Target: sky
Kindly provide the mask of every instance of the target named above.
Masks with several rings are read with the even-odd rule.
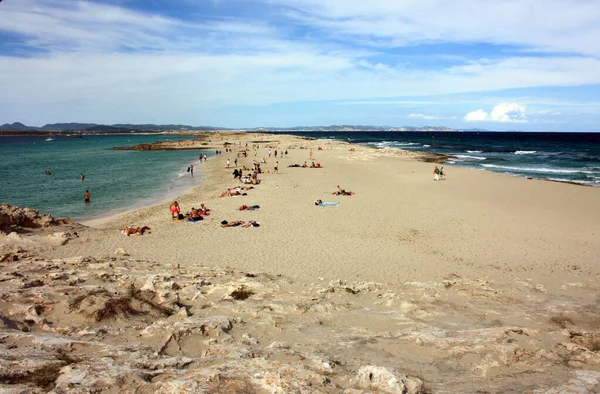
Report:
[[[235,128],[307,126],[341,124],[392,126],[444,126],[461,129],[544,131],[600,131],[600,1],[592,0],[260,0],[3,0],[0,4],[0,124],[18,121],[34,126],[60,122],[184,124]]]

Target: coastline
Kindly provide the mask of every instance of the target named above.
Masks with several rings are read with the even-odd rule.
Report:
[[[57,227],[1,237],[2,247],[11,261],[0,264],[2,324],[7,324],[0,347],[0,361],[19,377],[0,387],[28,389],[34,384],[26,377],[51,369],[56,392],[86,392],[87,388],[152,392],[234,392],[363,393],[375,391],[405,393],[499,391],[548,393],[569,391],[594,392],[600,383],[597,338],[600,240],[597,235],[600,212],[594,209],[600,190],[559,183],[533,181],[490,172],[447,166],[447,180],[433,181],[433,164],[417,161],[414,153],[393,149],[378,149],[342,142],[248,134],[227,139],[234,151],[207,161],[202,167],[203,183],[177,196],[183,213],[204,202],[212,213],[200,222],[172,221],[168,201],[86,223],[88,227]],[[260,150],[239,161],[242,166],[264,158],[262,182],[242,196],[218,197],[226,188],[238,185],[226,164],[246,143],[260,142]],[[258,221],[261,227],[221,228],[222,220]],[[150,227],[141,235],[126,236],[120,232],[124,226]],[[274,159],[269,150],[290,153],[279,160],[279,174],[273,173]],[[287,167],[311,161],[310,149],[321,168]],[[335,195],[336,185],[355,193],[350,196]],[[340,203],[336,206],[314,206],[315,199]],[[257,211],[239,211],[241,205],[260,205]]]
[[[410,244],[411,254],[422,248],[429,251],[422,258],[422,264],[429,266],[428,273],[432,274],[436,271],[430,259],[437,262],[446,254],[453,255],[452,259],[465,259],[465,253],[475,253],[479,255],[471,264],[484,265],[487,257],[506,254],[513,248],[509,245],[515,243],[527,248],[528,242],[513,237],[516,230],[527,240],[532,228],[544,232],[534,220],[544,220],[541,213],[547,214],[556,210],[555,206],[570,205],[572,221],[571,230],[575,232],[576,222],[584,220],[590,229],[589,214],[577,210],[573,203],[573,193],[580,207],[592,206],[598,192],[597,188],[581,188],[566,184],[553,182],[543,182],[508,176],[492,172],[446,166],[449,180],[440,182],[432,182],[431,163],[423,163],[415,160],[420,154],[398,150],[383,150],[335,141],[308,140],[292,136],[276,136],[269,134],[228,135],[219,141],[212,141],[215,146],[224,144],[226,139],[237,142],[240,137],[245,141],[272,141],[267,143],[261,143],[260,156],[267,156],[267,146],[284,146],[290,150],[290,158],[281,161],[279,174],[265,174],[263,184],[245,198],[221,199],[215,197],[226,187],[238,183],[231,180],[231,169],[225,169],[224,162],[228,158],[233,162],[233,153],[214,158],[202,167],[205,182],[201,185],[190,189],[176,197],[185,211],[202,203],[217,207],[215,215],[199,225],[204,237],[211,237],[208,233],[216,230],[217,222],[248,216],[236,213],[231,204],[256,203],[271,206],[260,212],[272,211],[268,220],[280,222],[283,217],[294,217],[300,227],[305,228],[307,217],[334,233],[338,231],[328,221],[315,215],[314,208],[309,206],[317,198],[327,199],[328,190],[338,183],[345,183],[345,187],[351,190],[360,188],[356,196],[340,201],[342,205],[351,204],[342,219],[341,226],[348,229],[357,240],[366,235],[363,230],[353,229],[357,221],[385,239],[389,238],[385,231],[378,229],[374,218],[379,217],[383,226],[391,226],[389,230],[397,231],[399,239]],[[156,226],[177,245],[177,236],[168,232],[183,230],[166,221],[168,198],[153,206],[106,217],[98,221],[87,221],[87,225],[97,226],[103,230],[114,229],[131,224]],[[493,220],[508,214],[512,221],[520,221],[522,227],[529,230],[514,228],[510,221],[503,220],[500,228],[486,231],[486,236],[476,235],[474,244],[463,250],[447,237],[453,238],[458,226],[462,232],[473,233],[469,227],[484,229],[488,226],[476,216],[481,216]],[[399,221],[406,214],[410,223],[393,230],[396,225],[374,208],[366,209],[364,204],[373,204],[374,199],[388,210],[395,206],[420,208],[421,212],[389,215]],[[376,171],[367,176],[374,176],[372,189],[402,195],[404,182],[409,182],[411,194],[398,198],[390,196],[391,200],[380,195],[364,185],[365,180],[358,176],[365,171]],[[304,162],[312,145],[316,160],[323,160],[324,168],[320,170],[287,168],[292,161]],[[343,241],[340,246],[334,247],[340,253],[336,264],[340,264],[340,260],[351,258],[347,248],[354,249],[354,244]],[[306,182],[315,192],[296,191],[305,197],[301,203],[290,192]],[[537,256],[556,260],[556,256],[542,250],[548,246],[548,242],[537,242]],[[259,233],[266,237],[267,243],[276,242],[277,236],[261,228],[250,234],[250,239],[255,239],[254,234]],[[546,236],[566,236],[560,226],[557,215],[553,213],[555,225],[551,226],[553,233]],[[214,260],[218,261],[219,250],[223,247],[224,238],[208,248]],[[462,205],[471,199],[475,199],[479,207],[476,215]],[[381,280],[393,274],[392,266],[387,262],[383,275],[376,275],[372,280]],[[441,238],[440,247],[429,247],[424,237]],[[529,255],[526,260],[533,263],[532,253],[510,253],[511,260]],[[319,171],[329,179],[328,187],[312,176]],[[320,247],[317,239],[304,235],[302,239],[316,248]],[[286,213],[286,204],[303,213],[299,216]],[[185,231],[179,235],[185,243],[196,244]],[[454,206],[455,214],[441,214],[451,201]],[[251,267],[257,262],[244,258],[240,267]],[[398,245],[393,254],[409,256],[406,250]],[[358,266],[351,275],[366,275],[368,271]],[[313,277],[313,271],[301,269],[298,274],[307,277]],[[440,224],[428,212],[435,212],[440,209]],[[154,255],[152,247],[142,253],[145,259]],[[275,260],[264,264],[271,270],[277,270]],[[274,233],[286,231],[287,227],[279,223]],[[323,211],[324,216],[334,218],[336,213],[332,211]],[[159,257],[174,261],[167,253],[158,253]],[[388,169],[399,165],[401,169],[398,174]],[[311,267],[322,275],[327,271],[315,266]],[[254,156],[240,161],[249,166]],[[382,176],[395,180],[387,186]],[[512,203],[519,215],[507,210]],[[250,250],[260,254],[260,248],[251,245]],[[449,190],[440,194],[438,189],[430,189],[435,186]],[[291,225],[289,231],[292,236],[298,231]],[[374,243],[383,248],[381,240],[371,239]],[[552,277],[542,268],[539,275]],[[360,212],[361,208],[369,213],[369,219]],[[512,263],[496,270],[504,272]],[[523,197],[515,201],[514,191]],[[471,195],[466,191],[473,187],[475,194]],[[568,254],[563,251],[559,256],[566,259]],[[499,231],[506,232],[503,236],[493,235]],[[354,251],[368,260],[368,255]],[[581,252],[576,252],[573,246],[573,254],[581,256]],[[253,198],[254,194],[259,195],[258,202]],[[422,206],[426,201],[433,207]],[[596,244],[591,237],[586,241]],[[316,150],[321,144],[324,150]],[[481,208],[487,204],[489,209]],[[353,146],[355,151],[348,151]]]

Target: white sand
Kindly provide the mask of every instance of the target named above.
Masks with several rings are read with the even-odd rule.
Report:
[[[153,260],[184,266],[190,262],[283,274],[302,280],[333,279],[371,280],[389,283],[403,283],[409,281],[439,280],[452,274],[467,278],[489,278],[497,280],[533,279],[553,290],[570,281],[597,281],[600,258],[600,211],[597,207],[600,200],[600,189],[511,177],[489,172],[445,166],[448,180],[433,182],[433,164],[416,161],[413,154],[393,149],[380,150],[357,146],[355,151],[349,151],[350,145],[340,142],[307,141],[293,136],[234,134],[223,137],[235,144],[234,152],[212,159],[195,169],[205,175],[204,184],[177,198],[184,213],[204,202],[212,211],[212,215],[200,223],[171,222],[167,203],[101,220],[86,222],[89,227],[79,239],[51,252],[58,257],[78,255],[108,256],[121,246],[134,258]],[[289,151],[288,158],[279,158],[280,174],[263,174],[262,183],[244,197],[217,198],[226,187],[239,185],[231,178],[238,137],[242,142],[264,140],[255,159],[267,158],[262,170],[273,170],[275,157],[268,158],[267,150]],[[151,233],[143,236],[124,237],[119,230],[129,224],[152,227]],[[257,228],[220,228],[221,220],[256,220],[262,224]],[[309,148],[313,148],[315,162],[323,163],[323,169],[287,168],[288,164],[309,162]],[[337,184],[356,193],[352,197],[331,195]],[[315,207],[314,200],[341,202],[338,207]],[[242,212],[235,210],[242,204],[262,206],[258,211]],[[238,165],[252,166],[255,152],[251,150],[248,158],[238,159]],[[232,168],[224,168],[228,158]]]

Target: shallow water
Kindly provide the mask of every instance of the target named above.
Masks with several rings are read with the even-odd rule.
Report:
[[[171,195],[175,196],[184,190],[199,184],[201,177],[198,158],[201,153],[210,157],[214,154],[209,150],[151,151],[119,151],[112,148],[159,141],[189,139],[193,136],[141,135],[90,135],[80,139],[66,136],[55,136],[53,141],[45,141],[45,136],[0,137],[0,201],[20,206],[37,208],[43,213],[49,213],[57,217],[67,216],[78,220],[87,219],[109,212],[114,213],[137,207],[150,205]],[[85,205],[83,195],[87,189],[91,195],[91,203]],[[196,170],[194,177],[185,171],[193,163]],[[45,171],[50,171],[52,175],[46,175]],[[80,179],[83,172],[85,180]]]

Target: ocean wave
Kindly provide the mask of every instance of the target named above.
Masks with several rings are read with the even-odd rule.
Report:
[[[468,150],[465,152],[470,153],[483,153],[483,151],[479,150]]]
[[[491,164],[482,164],[483,167],[489,168],[493,168],[505,170],[509,170],[521,172],[529,172],[552,173],[556,173],[573,174],[577,173],[592,174],[597,173],[593,171],[589,171],[581,169],[560,169],[554,168],[532,167],[524,167],[506,166]]]
[[[393,144],[396,146],[410,146],[419,145],[418,143],[410,142],[406,143],[400,142]]]
[[[432,146],[430,145],[423,145],[423,147],[424,147],[428,148]]]
[[[591,181],[586,181],[576,180],[561,178],[546,178],[549,180],[558,182],[571,183],[579,184],[584,185],[592,185],[596,183],[597,182]]]
[[[514,154],[519,155],[534,154],[538,152],[536,151],[515,151]]]
[[[486,160],[486,157],[477,156],[463,155],[455,155],[455,157],[463,159],[469,159],[482,160]]]
[[[370,143],[366,145],[373,146],[379,148],[386,148],[388,147],[393,143],[389,141],[381,141],[383,142],[380,142]]]

